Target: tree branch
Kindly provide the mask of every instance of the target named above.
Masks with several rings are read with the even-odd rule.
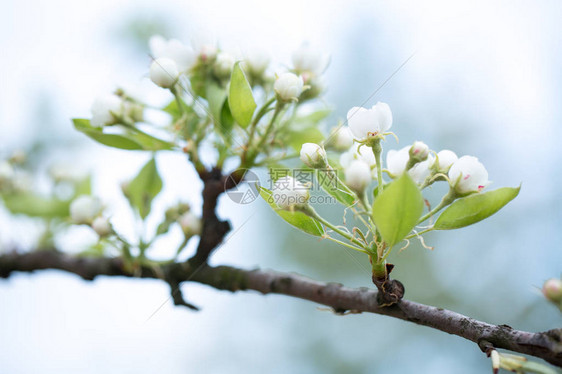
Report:
[[[186,281],[202,283],[221,290],[232,291],[253,290],[265,294],[282,294],[307,300],[331,307],[336,313],[353,312],[368,312],[392,317],[422,325],[462,337],[476,343],[484,350],[491,344],[495,347],[542,358],[552,364],[562,367],[562,328],[536,333],[515,330],[506,325],[493,325],[473,319],[455,312],[406,300],[402,300],[390,307],[381,307],[377,301],[377,292],[366,288],[353,289],[334,283],[324,283],[312,280],[299,275],[261,270],[245,270],[227,266],[212,267],[204,265],[196,267],[194,262],[165,264],[157,271],[150,267],[142,267],[137,276],[144,278],[158,278],[173,279],[179,283]],[[55,250],[44,250],[27,253],[9,253],[0,256],[0,277],[7,278],[15,271],[28,272],[45,269],[57,269],[76,274],[86,280],[92,280],[98,275],[134,277],[126,272],[120,258],[93,258],[72,256]]]

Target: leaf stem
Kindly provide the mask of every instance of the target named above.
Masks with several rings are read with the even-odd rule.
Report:
[[[441,201],[435,208],[419,219],[418,224],[422,223],[423,222],[434,215],[446,206],[450,204],[455,200],[457,196],[456,193],[453,188],[450,188],[448,193],[443,197]]]

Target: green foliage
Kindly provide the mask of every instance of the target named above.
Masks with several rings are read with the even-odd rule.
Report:
[[[440,230],[458,229],[478,222],[492,215],[498,211],[517,196],[520,190],[520,187],[515,188],[506,187],[483,193],[478,193],[459,199],[452,204],[440,215],[433,228]]]
[[[317,177],[319,184],[323,190],[333,197],[338,201],[347,207],[351,206],[355,204],[357,199],[355,193],[352,191],[338,178],[337,171],[333,169],[329,170],[319,169]]]
[[[408,173],[404,174],[386,187],[373,203],[373,219],[381,235],[387,244],[391,247],[405,238],[408,233],[414,228],[423,211],[423,197],[417,185],[411,178]]]
[[[250,124],[255,110],[257,106],[252,93],[251,87],[238,61],[234,66],[232,73],[228,97],[228,103],[233,117],[241,127],[245,128]]]
[[[43,197],[30,192],[18,192],[20,193],[11,194],[3,196],[4,204],[9,211],[14,214],[22,214],[33,217],[52,218],[64,218],[69,216],[69,209],[71,200],[62,200],[54,198]]]
[[[320,144],[324,139],[324,135],[317,126],[314,125],[307,128],[291,131],[287,134],[287,145],[292,147],[294,150],[299,151],[304,143],[313,143]]]
[[[290,211],[280,208],[274,201],[271,191],[263,187],[260,187],[260,195],[280,217],[293,226],[311,235],[318,236],[323,236],[325,232],[321,224],[315,219],[299,211]]]
[[[147,217],[150,212],[152,201],[161,190],[163,185],[162,180],[158,173],[155,159],[151,158],[143,167],[135,178],[127,185],[126,195],[132,207],[136,209],[139,214],[143,219]]]

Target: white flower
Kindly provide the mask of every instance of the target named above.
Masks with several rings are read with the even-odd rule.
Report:
[[[354,160],[360,159],[365,162],[371,167],[376,166],[376,160],[372,148],[367,146],[361,146],[360,144],[354,143],[348,151],[343,153],[340,157],[340,165],[344,168],[348,166]]]
[[[344,170],[345,181],[348,186],[352,189],[358,192],[363,192],[366,187],[368,186],[372,179],[372,175],[370,166],[362,160],[353,160]]]
[[[447,173],[450,168],[458,159],[457,155],[453,151],[447,150],[443,150],[438,152],[436,162],[431,166],[439,172],[443,173]]]
[[[423,161],[426,160],[429,154],[429,147],[423,142],[419,141],[415,141],[412,145],[409,151],[410,157],[414,159],[419,161]]]
[[[562,280],[553,278],[546,281],[543,286],[542,291],[543,295],[549,300],[553,302],[557,302],[557,303],[562,301]]]
[[[484,166],[480,163],[476,157],[468,156],[463,156],[453,163],[453,164],[449,170],[448,175],[451,182],[457,193],[464,195],[473,192],[478,192],[490,184],[488,177],[488,173]]]
[[[307,43],[303,43],[298,49],[293,52],[292,57],[293,66],[297,72],[309,72],[315,75],[322,74],[327,66],[329,59],[323,54],[319,51],[313,48]]]
[[[292,73],[284,73],[278,76],[274,84],[274,89],[278,96],[284,101],[296,101],[301,94],[304,87],[304,83],[302,78]]]
[[[326,152],[323,148],[318,145],[314,143],[304,143],[301,148],[300,154],[300,158],[303,163],[308,166],[312,168],[319,168],[327,166],[327,156]]]
[[[332,133],[330,142],[333,147],[337,150],[346,150],[350,148],[353,144],[353,135],[347,126],[341,126],[334,129]]]
[[[149,45],[152,56],[156,59],[164,57],[171,59],[175,62],[180,71],[186,71],[192,66],[195,60],[195,54],[193,50],[190,46],[184,44],[180,41],[176,39],[171,39],[167,40],[158,34],[150,38]]]
[[[217,56],[216,60],[214,64],[214,71],[216,75],[220,78],[227,78],[230,76],[233,67],[235,63],[235,59],[231,54],[224,52],[220,52]]]
[[[179,75],[177,64],[171,58],[162,57],[153,61],[150,67],[150,79],[157,85],[163,88],[171,88],[176,81]]]
[[[429,156],[425,161],[420,162],[416,164],[409,170],[409,174],[412,178],[417,184],[421,184],[430,176],[431,172],[430,168],[434,161],[433,156]]]
[[[348,111],[347,116],[348,126],[356,139],[362,141],[374,136],[385,133],[392,127],[392,114],[388,104],[379,102],[370,109],[359,107],[353,107]]]
[[[109,235],[112,231],[111,224],[110,224],[108,219],[100,216],[94,219],[91,225],[92,229],[101,237],[104,237]]]
[[[190,211],[188,211],[179,218],[179,222],[182,229],[185,235],[201,235],[202,226],[200,218]]]
[[[288,210],[295,206],[302,206],[306,204],[309,198],[309,192],[307,187],[297,180],[290,176],[280,178],[276,181],[272,189],[272,196],[273,200],[280,208]]]
[[[268,66],[270,61],[270,57],[266,52],[262,50],[256,49],[257,50],[252,50],[245,55],[244,63],[248,70],[248,72],[256,76],[260,76],[264,73]]]
[[[94,101],[91,107],[92,118],[90,122],[92,126],[97,127],[114,124],[118,121],[118,117],[122,116],[124,108],[123,102],[121,98],[113,94],[107,94],[102,96],[98,96]]]
[[[409,160],[409,150],[412,146],[407,146],[397,151],[393,150],[388,151],[386,161],[386,167],[390,176],[394,178],[402,174],[406,167]]]
[[[94,197],[86,195],[82,195],[77,198],[71,203],[70,208],[70,213],[72,221],[76,224],[91,224],[96,217],[101,213],[102,207],[100,200]]]

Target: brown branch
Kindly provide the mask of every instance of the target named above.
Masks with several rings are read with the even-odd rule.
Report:
[[[231,291],[254,290],[264,294],[282,294],[307,300],[331,307],[338,313],[351,312],[369,312],[396,318],[426,326],[465,338],[476,343],[484,350],[491,346],[541,358],[556,366],[562,366],[562,328],[536,333],[515,330],[506,325],[493,325],[473,319],[455,312],[406,300],[402,300],[390,307],[381,307],[377,301],[377,292],[366,288],[354,289],[345,287],[339,284],[318,282],[299,275],[272,271],[256,270],[246,270],[225,266],[212,267],[204,265],[196,270],[193,262],[164,264],[157,273],[152,267],[143,267],[137,275],[143,278],[161,278],[163,273],[165,278],[179,282],[188,281],[202,283],[218,289]],[[98,275],[134,277],[125,271],[122,262],[119,258],[90,258],[73,256],[53,250],[46,250],[27,253],[11,253],[0,256],[0,277],[7,278],[14,271],[29,272],[45,269],[58,269],[73,273],[87,280],[92,280]]]

